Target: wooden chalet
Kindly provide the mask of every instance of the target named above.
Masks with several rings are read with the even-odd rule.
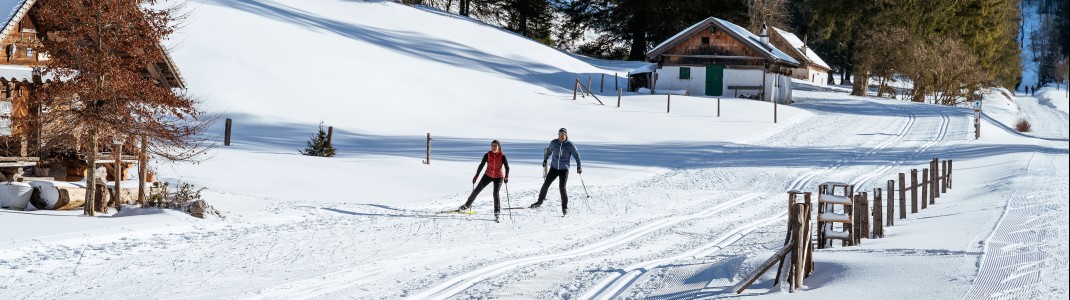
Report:
[[[0,163],[8,180],[12,180],[11,173],[21,173],[24,166],[35,166],[36,176],[51,176],[61,180],[82,180],[85,165],[82,154],[77,154],[77,159],[66,158],[68,161],[62,163],[56,162],[53,166],[66,165],[66,167],[52,168],[52,172],[43,172],[41,167],[50,164],[41,157],[47,156],[40,143],[43,128],[36,126],[37,108],[30,105],[35,90],[51,82],[53,78],[47,74],[41,75],[40,71],[49,59],[48,54],[39,50],[42,46],[42,39],[47,36],[48,29],[38,27],[35,23],[35,8],[36,0],[10,0],[0,2],[0,46],[4,47],[0,54],[0,82],[3,86],[0,96],[0,155],[5,161]],[[185,83],[171,58],[165,51],[165,60],[145,67],[142,75],[156,79],[158,83],[173,88],[185,88]],[[72,162],[81,162],[81,166],[71,166]],[[19,170],[7,168],[18,164]]]
[[[779,49],[782,49],[793,58],[800,62],[800,66],[794,69],[790,77],[807,81],[817,85],[826,85],[828,81],[831,68],[824,60],[793,33],[774,27],[770,34],[770,42]]]
[[[721,19],[710,17],[691,26],[665,41],[647,53],[647,59],[656,65],[651,74],[644,74],[638,71],[629,75],[637,77],[648,76],[651,90],[685,90],[691,95],[742,97],[787,103],[791,102],[791,82],[789,76],[800,63],[790,56],[769,43],[764,28],[761,36],[757,36],[737,25]],[[644,80],[634,80],[641,85]]]

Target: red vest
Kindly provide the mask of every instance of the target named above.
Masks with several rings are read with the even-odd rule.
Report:
[[[500,178],[504,177],[502,169],[503,165],[502,162],[503,154],[502,152],[494,153],[489,150],[487,154],[488,158],[487,163],[487,168],[485,173],[488,177],[495,178]]]

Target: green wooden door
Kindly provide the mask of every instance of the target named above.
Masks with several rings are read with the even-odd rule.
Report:
[[[723,90],[724,68],[725,66],[717,64],[715,65],[706,65],[706,74],[705,95],[710,96],[723,96]]]

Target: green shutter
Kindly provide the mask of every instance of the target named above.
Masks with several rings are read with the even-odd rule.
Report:
[[[690,79],[690,68],[688,67],[680,67],[679,79]]]

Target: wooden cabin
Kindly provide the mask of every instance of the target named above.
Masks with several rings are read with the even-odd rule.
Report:
[[[51,176],[61,180],[81,180],[85,169],[84,154],[68,152],[59,156],[43,151],[40,143],[42,132],[49,129],[36,126],[37,108],[30,105],[35,90],[51,82],[51,76],[39,74],[42,67],[48,63],[49,59],[48,53],[40,51],[42,44],[41,40],[47,33],[47,28],[41,28],[35,24],[35,0],[0,1],[0,41],[0,82],[3,86],[0,95],[0,158],[4,158],[7,162],[22,161],[22,165],[33,165],[39,168],[51,164],[56,167],[49,173],[36,172],[38,176]],[[160,84],[173,88],[185,88],[185,84],[173,61],[165,50],[165,60],[145,67],[142,71],[143,75],[154,79]],[[51,163],[44,158],[52,158]],[[70,138],[79,139],[75,135]],[[5,169],[6,173],[13,171]]]
[[[791,104],[791,73],[800,63],[768,42],[768,37],[763,29],[762,36],[758,36],[735,24],[711,16],[687,28],[657,46],[646,55],[649,61],[658,64],[653,74],[653,90],[685,90],[691,95],[743,97]]]
[[[774,27],[770,34],[770,42],[779,49],[782,49],[793,58],[800,62],[800,66],[794,69],[792,73],[792,78],[794,78],[807,81],[816,85],[826,85],[828,81],[831,68],[824,60],[793,33]]]

